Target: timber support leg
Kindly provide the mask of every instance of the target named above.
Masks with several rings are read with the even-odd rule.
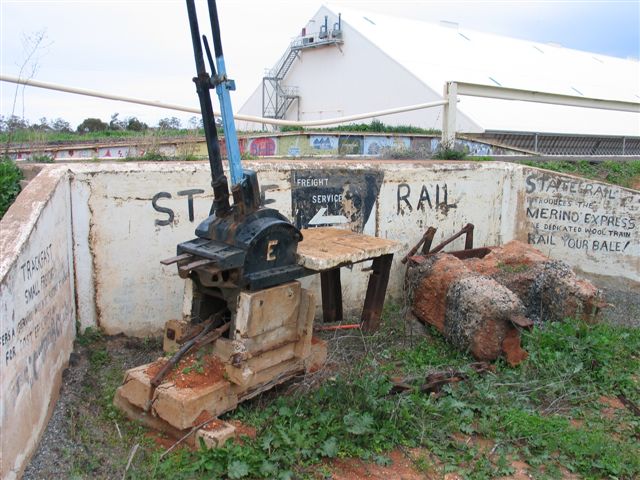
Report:
[[[374,258],[372,266],[372,273],[369,280],[367,290],[361,321],[363,330],[370,331],[378,330],[388,283],[390,270],[393,258],[393,254],[387,254]]]
[[[340,266],[320,273],[321,279],[321,291],[322,299],[323,319],[324,323],[331,323],[341,321],[343,318],[342,297],[342,293],[340,275]]]

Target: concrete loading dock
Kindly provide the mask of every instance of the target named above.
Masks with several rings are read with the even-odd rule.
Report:
[[[102,164],[47,167],[31,182],[2,221],[1,305],[2,317],[2,430],[14,432],[12,437],[3,436],[3,476],[17,475],[29,459],[55,402],[61,371],[65,368],[75,334],[75,320],[82,330],[92,325],[110,334],[141,336],[159,333],[166,320],[181,316],[182,283],[173,272],[157,262],[173,254],[175,243],[192,233],[196,219],[209,209],[208,168],[204,163],[175,163],[151,164]],[[253,163],[262,181],[264,198],[304,227],[325,207],[320,217],[346,217],[344,225],[358,232],[400,241],[405,252],[417,242],[428,225],[437,223],[445,236],[471,221],[476,225],[475,244],[480,245],[502,244],[512,239],[528,241],[553,258],[562,258],[581,271],[622,281],[636,289],[640,280],[640,247],[638,230],[640,194],[636,191],[512,164],[454,162],[308,162],[278,161]],[[342,276],[344,303],[360,311],[368,275],[357,267]],[[400,297],[404,270],[398,254],[391,267],[389,298]],[[342,200],[340,205],[318,205],[312,200],[319,195],[333,195]],[[294,178],[326,179],[321,186],[298,185]],[[319,279],[315,278],[302,285],[319,294]]]

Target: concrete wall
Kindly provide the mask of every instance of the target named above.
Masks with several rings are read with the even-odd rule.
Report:
[[[159,332],[167,319],[180,316],[183,283],[176,274],[175,266],[164,267],[158,261],[175,255],[175,244],[192,237],[197,223],[206,216],[211,203],[208,166],[202,163],[140,164],[127,164],[74,167],[73,194],[84,212],[73,218],[88,217],[88,228],[75,225],[75,230],[84,232],[83,238],[75,237],[76,250],[92,253],[92,265],[77,270],[79,298],[88,305],[95,296],[95,309],[84,306],[78,310],[82,327],[97,323],[109,334],[122,332],[132,335],[144,335]],[[504,164],[458,163],[364,163],[328,162],[259,162],[250,166],[258,170],[265,200],[302,227],[307,226],[323,207],[328,209],[325,215],[343,214],[349,208],[349,229],[401,241],[403,252],[416,242],[429,225],[439,226],[437,241],[453,233],[470,221],[478,225],[475,236],[477,244],[496,244],[502,240],[503,196],[505,173],[519,167]],[[345,304],[358,311],[362,304],[367,273],[361,271],[366,265],[358,265],[344,272]],[[398,263],[393,273],[389,289],[391,295],[398,300],[401,293],[403,270]],[[352,199],[353,208],[345,206],[347,195]],[[311,287],[318,288],[318,279],[310,279]],[[460,240],[452,246],[462,248]]]
[[[516,171],[511,186],[511,194],[515,201],[515,222],[513,237],[534,245],[543,252],[555,258],[565,259],[578,270],[589,273],[622,278],[640,283],[640,192],[576,177],[525,167]]]
[[[33,451],[47,423],[58,394],[62,370],[66,367],[75,334],[75,310],[73,281],[70,188],[65,169],[53,169],[49,168],[32,180],[0,222],[1,237],[0,285],[0,429],[2,433],[0,447],[0,477],[10,479],[20,475]]]
[[[248,165],[258,171],[265,202],[281,211],[301,228],[321,222],[323,216],[345,215],[352,230],[400,241],[405,253],[431,224],[438,227],[436,242],[453,233],[469,222],[476,224],[475,245],[499,244],[515,238],[534,244],[551,257],[565,259],[575,267],[586,272],[622,277],[639,283],[638,192],[512,164],[468,162],[259,161]],[[175,255],[175,244],[192,237],[197,223],[206,216],[211,203],[208,165],[201,163],[126,164],[74,167],[73,196],[82,212],[74,215],[74,223],[85,217],[84,226],[74,224],[76,250],[85,252],[93,261],[77,269],[80,324],[85,326],[97,324],[108,333],[143,335],[159,332],[167,318],[180,317],[182,285],[173,267],[163,267],[158,260]],[[359,265],[343,272],[346,304],[354,313],[361,307],[367,274],[360,271],[369,265]],[[395,259],[389,291],[392,298],[400,299],[404,269]],[[309,279],[310,287],[318,289],[318,279]],[[463,248],[462,238],[450,248]],[[553,206],[562,205],[558,212]]]
[[[436,153],[440,146],[440,138],[435,136],[419,135],[387,135],[374,133],[312,132],[241,136],[238,140],[240,152],[256,157],[322,157],[355,156],[393,158],[393,152],[413,150],[413,158],[426,158]],[[131,139],[104,145],[48,145],[10,149],[9,155],[13,160],[29,162],[36,157],[47,156],[54,160],[63,162],[76,161],[85,162],[92,159],[119,160],[140,158],[151,153],[158,153],[168,158],[206,157],[207,151],[204,137],[166,139],[150,135],[136,139]],[[518,155],[518,151],[474,140],[467,140],[458,138],[454,147],[471,155]],[[223,138],[219,140],[222,156],[226,157],[226,145]]]

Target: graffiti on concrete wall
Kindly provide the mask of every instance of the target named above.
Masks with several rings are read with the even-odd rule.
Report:
[[[272,156],[276,155],[276,142],[273,138],[267,137],[262,137],[251,139],[248,143],[248,150],[252,156]]]
[[[411,150],[425,156],[430,156],[440,148],[440,139],[435,137],[379,135],[373,134],[361,135],[341,134],[331,135],[305,134],[295,135],[280,135],[239,138],[239,151],[256,157],[287,156],[296,157],[360,155],[371,156],[383,156],[391,150]],[[178,158],[207,155],[207,148],[203,139],[194,139],[193,142],[158,141],[151,145],[140,144],[72,148],[31,151],[27,149],[8,153],[15,160],[27,160],[37,155],[45,155],[57,160],[100,159],[131,159],[143,157],[149,153],[159,153],[168,158]],[[518,152],[470,140],[458,139],[454,147],[471,155],[484,156],[498,154],[513,154]],[[227,157],[226,145],[223,138],[219,140],[221,156]]]
[[[614,186],[597,183],[592,181],[535,172],[528,174],[524,180],[525,199],[524,212],[527,242],[537,246],[544,251],[549,248],[573,251],[582,251],[586,255],[640,255],[640,235],[638,226],[640,222],[640,197],[637,193]]]
[[[331,169],[333,170],[318,170],[292,171],[291,197],[294,222],[298,228],[303,228],[323,226],[347,226],[353,231],[362,232],[373,211],[384,176],[383,172],[374,170],[362,171]]]
[[[184,217],[191,223],[200,222],[209,216],[211,207],[212,195],[210,189],[196,188],[191,188],[178,191],[174,194],[165,191],[161,191],[154,194],[151,199],[151,207],[156,213],[153,219],[154,226],[161,227],[178,224],[178,218]],[[277,185],[264,184],[260,186],[260,192],[262,204],[267,205],[274,203],[276,201],[266,197],[269,190],[277,189]],[[198,208],[196,208],[196,200],[199,200],[198,204]]]
[[[339,137],[339,155],[362,155],[364,147],[364,141],[363,136],[353,135],[347,135]]]
[[[366,136],[364,139],[364,154],[373,156],[384,155],[384,153],[394,149],[410,149],[410,139],[407,137],[381,136]]]
[[[337,152],[338,148],[338,136],[329,136],[309,135],[309,142],[311,146],[314,150],[323,151],[330,151]]]

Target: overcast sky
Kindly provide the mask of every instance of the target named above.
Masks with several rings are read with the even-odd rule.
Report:
[[[27,76],[37,66],[33,79],[122,95],[197,107],[197,97],[191,79],[195,71],[185,4],[183,0],[40,0],[0,0],[0,64],[2,73],[17,76],[30,44],[23,39],[44,31],[45,39],[26,69]],[[640,1],[519,1],[343,0],[328,3],[339,10],[339,5],[436,22],[443,20],[458,22],[462,27],[542,42],[555,42],[567,47],[625,58],[640,58]],[[226,63],[230,77],[236,79],[237,91],[231,94],[235,112],[259,84],[265,68],[271,67],[285,50],[289,42],[315,13],[323,2],[311,0],[219,0],[218,4]],[[108,122],[112,113],[119,112],[121,117],[136,116],[153,126],[162,117],[177,116],[184,121],[191,115],[156,108],[139,106],[27,87],[25,91],[19,90],[14,112],[33,122],[44,116],[49,118],[62,117],[75,126],[87,117],[99,117]],[[1,115],[12,114],[16,85],[0,81]],[[198,0],[201,31],[208,32],[204,0]]]

